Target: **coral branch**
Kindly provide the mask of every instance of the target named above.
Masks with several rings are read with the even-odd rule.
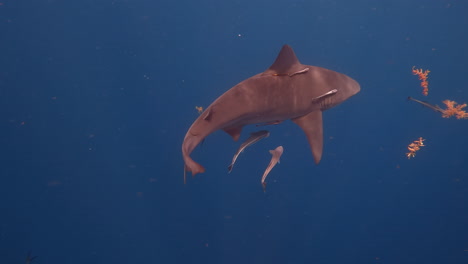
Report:
[[[419,79],[420,81],[421,79],[421,87],[423,87],[423,89],[422,94],[426,96],[428,95],[428,81],[427,81],[429,70],[425,70],[424,73],[422,69],[415,69],[415,65],[414,67],[413,65],[412,70],[413,75],[417,75]]]
[[[409,151],[406,155],[408,158],[409,159],[413,157],[415,157],[416,153],[420,148],[420,147],[425,146],[423,143],[424,140],[421,136],[419,139],[414,141],[410,144],[409,143],[408,147],[407,147]]]
[[[463,110],[461,110],[467,106],[467,104],[465,103],[459,106],[455,101],[445,100],[443,102],[447,107],[447,109],[443,110],[443,112],[442,117],[447,118],[451,117],[452,116],[456,116],[457,119],[468,119],[468,113],[467,113]]]

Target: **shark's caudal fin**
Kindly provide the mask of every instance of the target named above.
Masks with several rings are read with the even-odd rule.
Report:
[[[185,176],[186,172],[191,172],[192,176],[195,176],[196,174],[205,172],[205,168],[196,162],[189,158],[189,159],[185,161],[184,174],[184,183],[185,181]]]
[[[205,168],[193,160],[190,156],[193,150],[204,138],[198,136],[194,136],[190,134],[190,131],[186,136],[182,145],[182,152],[184,163],[185,163],[184,168],[184,181],[185,183],[185,178],[186,172],[191,172],[193,176],[199,173],[201,173],[205,172]]]

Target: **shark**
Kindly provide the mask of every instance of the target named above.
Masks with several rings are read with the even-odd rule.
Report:
[[[340,104],[360,91],[360,85],[352,78],[344,74],[320,67],[301,64],[290,45],[283,45],[274,63],[266,70],[239,83],[221,95],[208,106],[191,125],[184,138],[182,145],[182,154],[184,162],[184,183],[187,172],[191,172],[192,176],[205,172],[205,168],[190,157],[192,151],[209,135],[215,131],[222,130],[231,136],[236,142],[239,138],[243,127],[252,124],[279,124],[286,120],[291,120],[303,130],[309,143],[314,160],[317,165],[321,160],[323,148],[323,131],[322,112]]]

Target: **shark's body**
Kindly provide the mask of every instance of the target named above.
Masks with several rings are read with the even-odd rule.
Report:
[[[360,91],[360,85],[351,78],[343,74],[319,67],[301,64],[290,46],[284,45],[275,62],[265,71],[241,82],[216,99],[194,122],[187,132],[182,145],[182,152],[185,165],[185,171],[190,171],[193,175],[206,171],[203,167],[192,159],[190,155],[194,148],[207,136],[218,129],[222,129],[232,136],[235,141],[239,138],[242,127],[246,125],[260,123],[278,123],[284,120],[291,119],[303,129],[308,139],[316,164],[321,160],[323,144],[322,111],[323,111],[339,104]]]

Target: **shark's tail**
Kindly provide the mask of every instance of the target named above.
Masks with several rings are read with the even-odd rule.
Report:
[[[190,135],[191,134],[187,134],[184,140],[182,147],[182,152],[185,165],[184,166],[184,184],[186,180],[186,173],[187,171],[192,173],[192,176],[195,176],[196,174],[205,172],[205,168],[193,160],[190,156],[190,155],[193,150],[199,143],[201,141],[199,137],[195,137]]]
[[[196,174],[205,172],[205,168],[201,165],[194,161],[189,157],[186,159],[185,160],[185,164],[184,175],[187,171],[192,173],[192,176],[195,176]]]
[[[192,177],[196,175],[197,173],[201,173],[205,172],[205,168],[199,164],[189,158],[192,161],[188,163],[191,164],[191,167],[186,163],[185,162],[184,169],[184,184],[186,184],[186,175],[187,171],[191,172],[192,173]]]
[[[192,177],[199,173],[205,172],[205,168],[201,165],[197,163],[190,157],[190,153],[192,152],[193,146],[192,147],[191,145],[189,149],[185,148],[186,146],[184,141],[184,145],[182,147],[182,155],[184,159],[184,182],[185,184],[186,175],[187,171],[192,173]]]

